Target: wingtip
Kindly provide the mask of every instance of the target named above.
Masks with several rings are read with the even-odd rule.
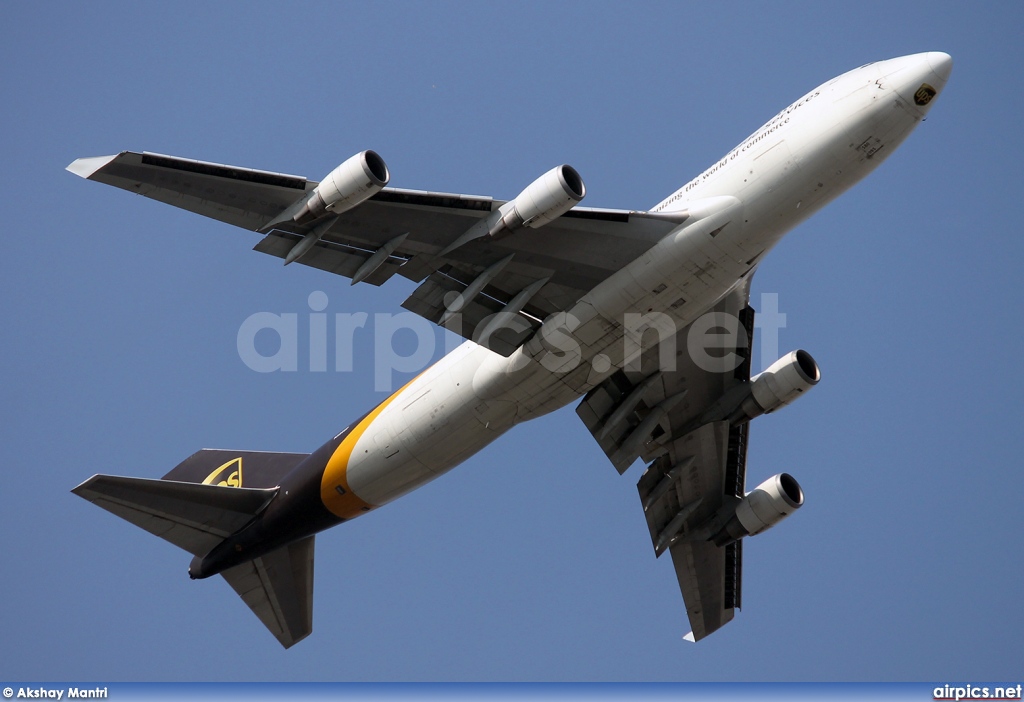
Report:
[[[89,487],[96,481],[102,477],[100,474],[95,474],[70,490],[70,492],[86,499],[90,499],[86,495]]]
[[[83,178],[88,179],[112,161],[117,158],[118,154],[98,157],[90,157],[77,159],[67,166],[66,170]]]
[[[695,643],[695,637],[693,631],[691,631],[683,637],[683,640],[688,641],[692,643]]]
[[[289,649],[306,638],[312,633],[312,629],[307,630],[309,631],[300,632],[298,636],[293,638],[291,632],[284,633],[280,636],[275,636],[285,650]]]

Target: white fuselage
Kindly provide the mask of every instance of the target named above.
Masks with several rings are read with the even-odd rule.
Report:
[[[866,65],[821,85],[786,108],[713,165],[653,208],[654,213],[690,212],[690,217],[648,252],[582,297],[562,321],[548,319],[544,326],[556,331],[557,349],[540,334],[507,358],[468,341],[391,396],[382,410],[366,417],[344,468],[350,490],[369,506],[381,506],[452,469],[516,424],[560,408],[588,391],[622,366],[628,333],[622,321],[625,312],[661,313],[681,330],[745,279],[787,231],[868,174],[904,140],[927,112],[929,99],[919,97],[924,84],[941,91],[948,73],[935,68],[942,54],[919,54]]]

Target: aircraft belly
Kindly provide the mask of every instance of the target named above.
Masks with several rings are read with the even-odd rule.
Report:
[[[478,397],[473,388],[473,367],[492,354],[485,349],[468,349],[466,353],[443,359],[431,369],[431,377],[412,385],[379,415],[354,448],[348,471],[349,485],[360,498],[373,505],[383,505],[447,472],[486,446],[514,424],[517,406],[509,399],[492,398],[485,400]]]
[[[436,476],[409,453],[402,452],[387,458],[372,447],[353,457],[348,473],[349,483],[353,491],[359,498],[372,505],[378,506],[386,504],[428,482]],[[357,444],[356,450],[361,450],[361,446]],[[367,440],[363,438],[360,443]]]
[[[911,130],[916,122],[910,109],[902,109],[890,91],[883,102],[868,90],[838,104],[820,103],[818,121],[752,151],[714,182],[714,193],[707,187],[694,190],[694,198],[705,198],[725,187],[738,195],[731,206],[690,226],[681,228],[586,295],[569,312],[574,323],[571,336],[580,349],[574,354],[546,355],[539,341],[507,359],[470,343],[448,358],[444,360],[385,409],[356,445],[348,471],[349,484],[360,498],[373,505],[385,504],[446,472],[490,443],[516,423],[558,409],[604,379],[588,362],[603,353],[614,369],[625,363],[630,332],[624,322],[625,313],[667,312],[676,325],[686,325],[711,306],[791,228],[869,173]],[[852,122],[838,118],[843,110],[855,110],[861,118]],[[670,305],[684,299],[679,308]]]
[[[653,291],[661,284],[675,283],[687,295],[686,302],[712,295],[716,297],[734,283],[739,271],[736,263],[714,243],[714,238],[720,232],[739,225],[742,217],[742,206],[737,200],[734,205],[689,227],[684,227],[669,235],[650,250],[602,283],[584,297],[574,310],[580,309],[576,316],[584,322],[574,333],[585,345],[588,341],[588,326],[601,323],[597,316],[614,325],[621,323],[621,316],[628,312],[641,312],[647,309],[643,304],[651,300],[653,295],[667,298],[656,308],[668,307],[673,300]],[[587,312],[587,308],[593,309],[596,314]]]

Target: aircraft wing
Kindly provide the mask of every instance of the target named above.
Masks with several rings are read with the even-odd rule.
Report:
[[[457,315],[444,321],[445,327],[470,339],[482,329],[481,322],[504,309],[517,320],[490,337],[490,348],[509,356],[551,313],[570,308],[581,296],[647,250],[684,220],[686,216],[576,207],[540,229],[522,227],[502,237],[484,237],[460,243],[460,236],[505,203],[488,197],[385,188],[355,208],[317,224],[320,239],[298,263],[380,286],[396,273],[421,284],[402,306],[440,324],[449,298],[479,283],[476,293]],[[82,177],[117,187],[262,234],[254,249],[283,259],[312,230],[287,219],[274,223],[290,206],[319,184],[302,177],[147,153],[123,152],[118,155],[75,160],[67,169]]]
[[[722,397],[750,380],[750,354],[753,338],[753,310],[748,305],[749,277],[711,311],[736,320],[738,346],[722,352],[735,354],[732,363],[697,362],[686,346],[689,327],[681,331],[674,340],[662,340],[661,345],[645,350],[638,364],[624,368],[587,394],[576,410],[621,474],[639,457],[650,463],[637,485],[656,556],[670,551],[692,630],[691,640],[699,640],[727,623],[741,603],[742,540],[720,547],[709,541],[709,526],[721,514],[723,506],[744,496],[746,449],[750,422],[704,421]],[[662,344],[675,341],[674,369],[658,362]]]

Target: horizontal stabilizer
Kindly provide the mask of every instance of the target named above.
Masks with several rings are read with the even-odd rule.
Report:
[[[245,488],[104,475],[95,475],[71,491],[77,495],[197,556],[204,556],[225,538],[238,531],[263,509],[277,493],[277,488]]]
[[[285,648],[290,647],[310,634],[312,630],[313,576],[315,536],[310,536],[255,559],[222,572],[224,578]]]

